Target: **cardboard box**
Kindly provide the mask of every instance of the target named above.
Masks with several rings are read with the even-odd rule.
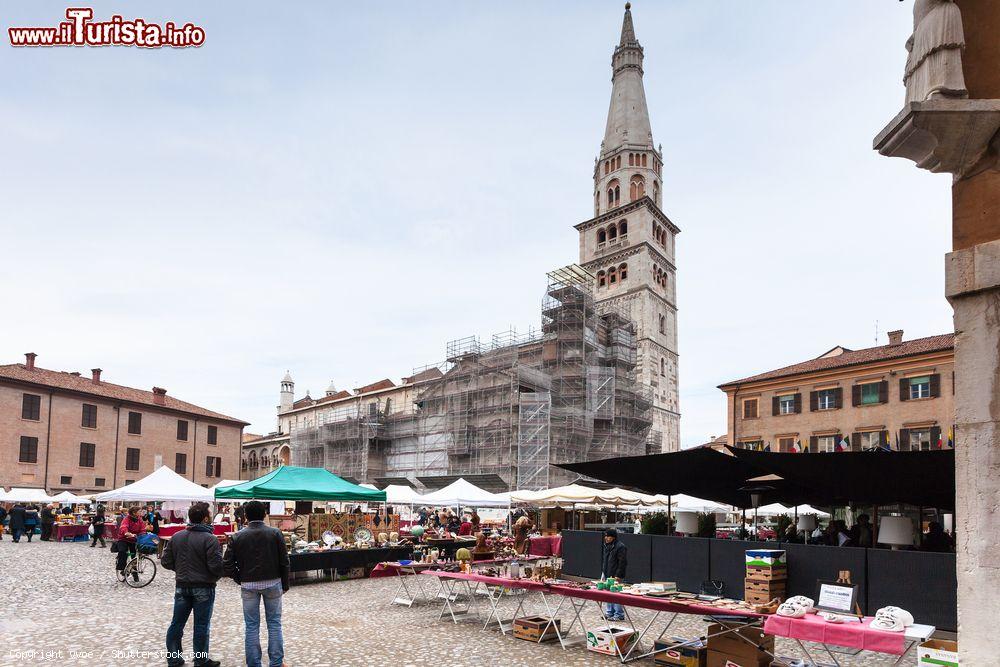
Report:
[[[745,554],[746,567],[783,567],[787,565],[786,554],[785,550],[762,549],[757,550],[747,550]]]
[[[770,567],[750,566],[746,566],[746,578],[757,580],[787,580],[787,568],[783,566]]]
[[[630,628],[623,626],[609,625],[607,626],[600,626],[587,631],[587,650],[609,655],[625,655],[637,638],[637,633]]]
[[[708,650],[706,654],[706,662],[705,667],[768,667],[771,662],[770,657],[765,654],[761,654],[763,658],[749,658],[742,656],[735,656],[711,650]]]
[[[767,652],[773,654],[775,650],[775,637],[764,633],[762,627],[749,627],[716,636],[710,636],[727,631],[725,627],[719,624],[714,623],[709,625],[707,633],[708,637],[707,646],[709,650],[729,657],[734,660],[738,659],[743,660],[749,665],[768,664],[771,659]],[[758,645],[765,649],[759,651]],[[737,633],[743,637],[738,637]]]
[[[754,605],[765,605],[767,604],[776,598],[784,602],[785,595],[783,591],[779,593],[758,593],[747,591],[749,592],[745,592],[744,601]]]
[[[693,643],[654,654],[654,664],[676,667],[705,667],[707,649],[702,641],[695,641]],[[654,641],[654,650],[659,650],[688,640],[681,637],[672,637],[668,639],[658,639]]]
[[[917,667],[956,667],[960,665],[957,642],[949,640],[931,639],[917,646]]]
[[[785,580],[761,580],[745,578],[745,593],[774,594],[784,594],[786,582]]]
[[[552,624],[549,624],[549,620],[544,617],[538,616],[531,616],[529,617],[521,617],[514,619],[513,628],[513,635],[517,638],[537,643],[558,639],[557,630],[560,622],[559,619],[555,619]]]

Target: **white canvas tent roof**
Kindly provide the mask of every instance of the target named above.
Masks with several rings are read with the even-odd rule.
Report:
[[[680,511],[688,511],[708,513],[728,513],[733,511],[730,506],[719,503],[682,494],[670,496],[675,504],[675,510]]]
[[[600,490],[578,484],[569,485],[536,491],[516,491],[511,493],[510,500],[515,503],[522,503],[539,506],[550,505],[598,504],[603,500]]]
[[[234,486],[245,482],[248,480],[231,480],[225,479],[210,487],[210,490],[214,492],[215,489],[223,487]]]
[[[386,494],[386,504],[420,504],[419,496],[414,489],[407,485],[388,485],[383,490]]]
[[[53,497],[52,500],[62,503],[75,504],[90,504],[91,502],[89,499],[78,496],[68,491],[64,491]]]
[[[52,501],[52,498],[46,493],[44,489],[12,487],[10,491],[3,498],[5,502],[12,502],[17,501],[31,503],[47,503]]]
[[[779,503],[772,503],[772,504],[761,506],[756,510],[758,514],[764,516],[774,516],[784,514],[791,516],[795,515],[796,513],[800,516],[809,514],[813,514],[819,517],[829,517],[830,514],[814,508],[809,505],[801,505],[797,507],[787,507]]]
[[[474,485],[463,478],[459,479],[443,488],[427,494],[415,497],[413,502],[417,504],[435,506],[504,507],[509,506],[510,502],[507,498],[489,492]]]
[[[166,466],[161,466],[151,474],[129,485],[96,495],[95,499],[99,501],[194,501],[214,502],[214,492],[191,481],[182,477]]]

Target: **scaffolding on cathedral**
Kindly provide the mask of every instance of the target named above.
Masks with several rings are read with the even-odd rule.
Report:
[[[636,382],[636,336],[633,323],[614,309],[598,313],[592,292],[593,275],[575,264],[550,273],[542,308],[542,328],[520,335],[513,331],[495,335],[486,345],[476,336],[449,341],[444,364],[415,370],[410,379],[422,377],[432,368],[442,371],[424,383],[408,405],[387,405],[379,401],[363,404],[361,400],[322,413],[314,425],[293,429],[290,440],[293,464],[323,467],[343,477],[366,483],[388,477],[404,477],[426,483],[434,478],[473,477],[492,490],[545,488],[571,482],[574,476],[549,464],[646,453],[646,440],[650,430],[651,397]]]

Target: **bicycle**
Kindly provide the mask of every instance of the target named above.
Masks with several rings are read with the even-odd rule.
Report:
[[[156,576],[157,568],[155,561],[146,554],[137,549],[134,555],[127,562],[123,570],[116,573],[118,580],[125,583],[132,588],[141,588],[146,586],[152,582]]]

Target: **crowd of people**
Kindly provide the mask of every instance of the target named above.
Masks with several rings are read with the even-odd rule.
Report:
[[[789,524],[783,536],[785,542],[805,542],[809,544],[830,546],[872,548],[877,547],[875,530],[869,514],[861,513],[850,528],[843,519],[831,519],[826,526],[817,526],[812,532],[803,536],[793,522]],[[928,523],[928,531],[920,535],[918,550],[932,552],[954,552],[954,541],[951,535],[945,532],[940,522],[933,521]]]

